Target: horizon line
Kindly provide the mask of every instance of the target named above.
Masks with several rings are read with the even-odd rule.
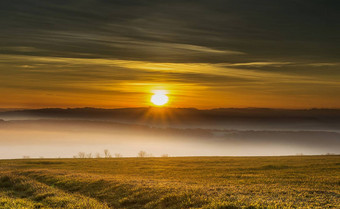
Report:
[[[41,110],[56,109],[65,110],[86,109],[93,109],[108,110],[112,110],[133,109],[152,109],[150,108],[159,109],[186,109],[203,110],[207,110],[236,109],[240,109],[244,110],[249,109],[253,109],[274,110],[340,110],[340,107],[321,107],[301,108],[285,108],[265,107],[224,107],[206,108],[186,107],[165,107],[151,106],[121,107],[114,107],[110,108],[100,107],[82,106],[84,107],[48,107],[28,108],[0,108],[0,110],[11,111],[33,110]]]

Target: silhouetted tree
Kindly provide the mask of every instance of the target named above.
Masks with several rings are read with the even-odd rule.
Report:
[[[108,149],[105,149],[104,152],[104,157],[107,158],[111,158],[112,157]]]
[[[122,156],[123,155],[119,153],[115,153],[114,156],[117,158],[121,158]]]
[[[141,158],[146,157],[147,157],[147,153],[144,151],[139,151],[138,155],[137,156]]]
[[[79,152],[78,154],[78,158],[85,158],[86,157],[86,153],[84,152]]]

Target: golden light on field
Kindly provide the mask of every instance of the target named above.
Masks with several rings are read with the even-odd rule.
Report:
[[[167,96],[165,91],[155,91],[151,98],[151,102],[155,105],[160,106],[165,105],[169,100],[168,96]]]

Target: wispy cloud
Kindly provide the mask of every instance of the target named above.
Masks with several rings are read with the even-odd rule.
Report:
[[[311,0],[270,2],[262,0],[256,2],[251,0],[211,1],[202,0],[188,1],[173,0],[166,3],[159,1],[120,0],[116,1],[69,1],[61,3],[57,0],[42,1],[38,0],[14,0],[2,2],[0,8],[0,90],[11,104],[25,103],[30,96],[46,95],[53,91],[54,97],[48,97],[47,101],[62,103],[76,97],[85,104],[91,104],[92,98],[97,106],[108,98],[117,103],[121,96],[127,101],[135,102],[154,88],[168,88],[170,93],[180,97],[181,102],[173,105],[185,106],[195,101],[198,106],[207,107],[210,100],[215,102],[209,106],[234,106],[238,104],[245,106],[264,106],[267,100],[268,106],[328,106],[337,106],[339,102],[335,95],[339,88],[339,31],[337,25],[339,3]],[[319,11],[328,11],[326,15]],[[102,96],[96,99],[95,94]],[[309,103],[307,96],[311,98]]]

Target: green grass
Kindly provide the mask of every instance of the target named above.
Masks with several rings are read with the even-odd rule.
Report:
[[[340,208],[340,156],[296,156],[292,157],[198,157],[176,158],[130,158],[108,159],[39,159],[17,160],[0,160],[0,208],[143,208],[204,208],[223,209],[252,208]]]

